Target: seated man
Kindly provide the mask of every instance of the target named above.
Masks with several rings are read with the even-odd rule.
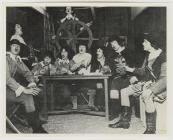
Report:
[[[38,88],[37,87],[34,81],[34,78],[32,74],[29,70],[27,66],[23,63],[19,55],[18,55],[20,51],[20,43],[19,41],[14,39],[10,41],[10,52],[7,52],[6,59],[6,98],[7,102],[16,103],[18,103],[24,105],[26,113],[26,117],[29,125],[30,125],[33,130],[33,133],[47,133],[43,128],[39,119],[38,114],[36,111],[36,109],[34,103],[33,96],[37,96],[40,92],[41,90]],[[15,77],[17,73],[19,73],[23,75],[29,83],[27,87],[22,86],[20,82],[21,81],[16,81],[16,77]]]
[[[53,58],[52,53],[48,51],[48,52],[45,53],[43,57],[43,61],[39,62],[40,63],[35,64],[32,70],[32,71],[37,82],[40,80],[38,78],[43,75],[54,75],[56,71],[55,67],[52,63],[51,65]]]
[[[91,65],[91,73],[92,71],[95,75],[110,74],[111,74],[111,70],[110,69],[107,61],[106,48],[102,46],[103,47],[99,46],[96,50],[94,54],[97,56],[95,56],[96,58],[93,57]],[[96,88],[96,99],[95,103],[97,107],[98,111],[102,111],[106,110],[104,108],[104,95],[103,84],[101,82],[97,82],[95,87],[95,83],[91,83],[92,85],[90,86],[94,85],[94,87],[92,88]]]
[[[108,63],[110,67],[112,75],[111,79],[110,94],[110,111],[111,115],[110,120],[111,120],[118,117],[121,112],[124,112],[125,108],[121,108],[120,103],[121,105],[120,99],[121,93],[121,89],[126,88],[130,83],[130,79],[132,75],[131,73],[125,71],[125,70],[124,66],[126,65],[133,66],[134,64],[133,51],[132,51],[126,47],[126,45],[125,40],[120,37],[121,36],[114,35],[110,37],[108,41],[109,42],[108,45],[110,45],[106,48],[110,50],[109,51]],[[129,108],[128,111],[131,112],[131,108]]]
[[[43,56],[43,61],[40,62],[35,64],[33,67],[32,72],[34,76],[36,82],[41,89],[43,86],[41,78],[42,75],[54,75],[56,70],[55,71],[55,66],[52,64],[51,63],[53,59],[52,53],[49,51],[47,51]],[[39,98],[36,98],[36,101],[39,112],[39,118],[44,122],[48,121],[47,120],[47,116],[44,116],[44,113],[42,109],[43,103],[43,96],[39,96]]]
[[[79,45],[78,52],[80,52],[76,54],[73,58],[70,65],[71,65],[70,67],[71,71],[81,75],[86,75],[90,73],[90,68],[91,64],[90,66],[92,56],[90,55],[92,54],[87,53],[86,50],[86,46],[84,45]],[[94,109],[95,108],[94,103],[95,96],[96,92],[95,90],[89,89],[87,94],[89,95],[89,99],[88,106],[92,109]],[[85,85],[85,88],[88,83],[87,84],[82,84],[83,87]]]
[[[60,93],[56,94],[57,98],[56,96],[57,101],[61,107],[62,105],[64,106],[59,108],[61,109],[64,108],[69,109],[67,108],[71,107],[71,102],[72,104],[72,109],[77,109],[77,96],[75,94],[73,95],[71,83],[67,82],[65,82],[60,84],[58,83],[56,87],[58,92]],[[73,53],[72,48],[71,50],[69,46],[63,46],[61,49],[59,54],[55,62],[56,72],[57,75],[68,75],[73,74],[70,69],[70,65],[72,57],[73,57]]]
[[[91,58],[92,58],[91,54],[87,53],[86,50],[86,46],[84,45],[79,45],[79,50],[78,48],[79,53],[78,53],[73,57],[71,66],[71,70],[72,72],[76,72],[78,74],[86,74],[90,72],[90,66]]]
[[[122,107],[127,110],[122,113],[119,121],[113,124],[110,124],[109,127],[114,128],[124,128],[126,129],[130,127],[131,114],[128,110],[132,107],[130,107],[129,96],[133,95],[134,96],[141,96],[145,105],[146,117],[146,129],[144,133],[145,134],[155,134],[156,132],[156,120],[157,112],[156,108],[154,104],[155,101],[160,102],[164,102],[166,99],[166,52],[162,50],[162,48],[157,41],[160,38],[155,38],[155,36],[148,34],[144,34],[143,37],[142,43],[144,51],[147,51],[146,57],[142,66],[143,67],[137,68],[132,68],[128,66],[125,66],[125,70],[134,74],[141,80],[135,84],[135,83],[121,90],[121,103]]]

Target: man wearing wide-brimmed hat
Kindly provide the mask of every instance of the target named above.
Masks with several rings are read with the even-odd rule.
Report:
[[[34,78],[32,74],[26,65],[24,64],[19,55],[20,51],[20,47],[21,43],[18,40],[14,39],[10,41],[10,45],[9,52],[7,52],[6,57],[6,99],[8,104],[8,102],[13,103],[18,103],[23,105],[25,109],[26,113],[26,117],[29,125],[30,125],[33,130],[33,133],[47,133],[43,128],[41,124],[41,122],[38,117],[38,113],[36,113],[36,108],[35,108],[33,96],[38,96],[41,91],[36,85],[34,81]],[[27,87],[26,85],[25,87],[23,84],[17,77],[18,74],[21,74],[23,77],[28,83]]]

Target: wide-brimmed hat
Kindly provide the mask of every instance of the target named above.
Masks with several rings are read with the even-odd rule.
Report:
[[[14,39],[12,40],[11,40],[9,44],[10,44],[11,47],[12,44],[16,44],[20,46],[23,45],[18,41],[20,40]]]

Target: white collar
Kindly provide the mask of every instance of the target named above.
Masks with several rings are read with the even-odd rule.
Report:
[[[159,50],[154,51],[149,54],[148,60],[151,60],[156,58],[161,54],[162,50],[161,49],[157,49]]]
[[[40,63],[42,67],[48,66],[51,67],[51,64],[47,65],[44,64],[44,61],[41,61]]]
[[[18,54],[17,56],[13,54],[10,52],[6,52],[6,54],[8,54],[12,60],[16,61],[16,58],[20,60],[21,63],[22,61],[22,60],[20,56]]]
[[[42,60],[40,63],[43,68],[45,65]]]
[[[105,61],[105,57],[103,55],[101,58],[97,58],[97,59],[99,62],[103,61],[101,62]]]
[[[67,63],[68,64],[70,62],[68,58],[66,59],[61,59],[59,58],[57,59],[58,63]]]
[[[61,61],[65,63],[69,63],[69,59],[60,59],[63,60]]]
[[[125,48],[126,47],[120,47],[116,52],[120,54]]]

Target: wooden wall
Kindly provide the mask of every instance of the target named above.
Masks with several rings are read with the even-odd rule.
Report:
[[[7,23],[6,29],[7,43],[7,45],[11,37],[14,33],[14,28],[15,24],[19,24],[22,26],[23,30],[23,37],[24,39],[27,44],[31,43],[35,49],[40,49],[44,47],[43,41],[44,43],[44,19],[43,15],[38,12],[37,11],[30,7],[7,7],[6,11],[7,19],[6,23]]]
[[[133,35],[135,40],[134,41],[135,49],[137,56],[136,54],[137,65],[140,65],[142,62],[145,54],[143,52],[143,47],[141,43],[140,41],[139,43],[139,38],[141,33],[150,33],[158,37],[158,43],[163,47],[161,48],[166,49],[166,8],[164,7],[151,7],[146,9],[134,19],[133,24],[134,28]]]

